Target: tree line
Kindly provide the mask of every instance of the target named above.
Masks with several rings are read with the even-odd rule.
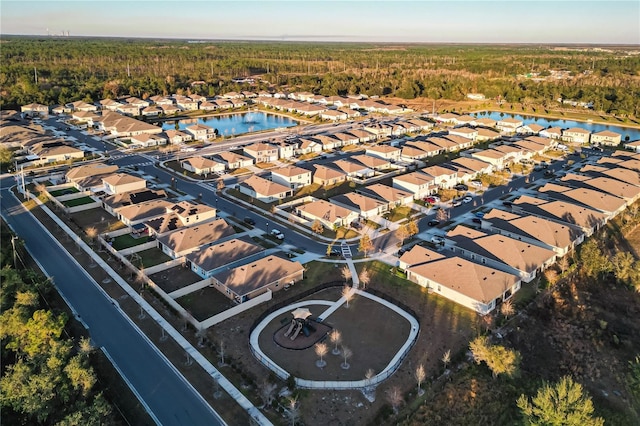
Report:
[[[489,98],[501,98],[513,103],[548,103],[560,97],[578,101],[593,102],[596,110],[623,116],[640,114],[639,57],[618,52],[557,51],[546,47],[522,46],[426,45],[397,45],[340,43],[228,42],[215,41],[199,43],[170,40],[76,39],[36,38],[5,36],[0,54],[0,85],[2,89],[1,108],[15,108],[28,103],[62,104],[77,100],[94,101],[128,95],[146,97],[158,94],[191,93],[212,96],[230,91],[266,89],[271,86],[279,89],[304,90],[327,96],[362,93],[372,96],[393,96],[408,99],[419,98],[462,100],[469,92],[482,92]],[[547,76],[551,70],[565,70],[571,74],[571,79],[536,81],[518,76],[534,73]],[[253,84],[233,82],[233,78],[260,75],[262,79]]]

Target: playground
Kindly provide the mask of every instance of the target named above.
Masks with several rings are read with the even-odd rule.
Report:
[[[362,388],[367,371],[371,369],[381,382],[395,371],[417,337],[419,329],[416,320],[407,313],[383,300],[369,294],[356,291],[348,305],[338,289],[328,289],[315,294],[309,298],[278,310],[267,317],[251,334],[252,349],[260,361],[280,376],[291,374],[299,380],[299,385],[304,387],[339,388]],[[316,352],[318,342],[327,344],[327,351],[323,358],[322,367],[317,367],[319,358]],[[341,336],[338,342],[332,341],[330,335],[333,330],[337,330]]]

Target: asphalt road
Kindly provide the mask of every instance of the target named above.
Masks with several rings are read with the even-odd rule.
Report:
[[[56,286],[77,313],[88,326],[91,338],[96,346],[106,348],[113,361],[158,421],[164,425],[217,425],[222,424],[213,410],[184,378],[176,372],[158,352],[124,316],[113,300],[107,297],[97,288],[95,283],[65,250],[61,248],[43,229],[40,225],[5,188],[13,183],[13,177],[2,179],[1,204],[1,213],[4,218],[24,241],[32,256],[38,260],[49,276],[53,276]]]

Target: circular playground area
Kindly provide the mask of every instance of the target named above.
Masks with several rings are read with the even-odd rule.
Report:
[[[347,303],[341,294],[340,288],[324,290],[311,296],[308,300],[302,300],[280,309],[267,316],[251,333],[250,343],[253,354],[277,375],[283,378],[293,375],[299,387],[331,389],[361,388],[379,383],[394,373],[416,340],[419,330],[418,322],[414,317],[391,303],[365,292],[354,290],[354,298]],[[322,363],[317,352],[318,344],[326,344],[326,352],[322,357]],[[337,342],[329,337],[335,329],[341,335]]]

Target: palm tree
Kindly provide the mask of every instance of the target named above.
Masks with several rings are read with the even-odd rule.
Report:
[[[326,344],[324,343],[317,343],[315,346],[315,351],[316,355],[320,358],[316,363],[316,367],[323,368],[327,365],[326,361],[322,358],[328,353],[328,348]]]
[[[451,360],[451,352],[449,348],[443,355],[444,356],[440,359],[443,363],[446,371],[448,365]]]
[[[330,332],[329,337],[331,343],[335,345],[333,351],[332,349],[332,354],[334,355],[338,355],[340,354],[340,350],[338,346],[341,343],[342,339],[341,332],[336,329],[334,329]]]

